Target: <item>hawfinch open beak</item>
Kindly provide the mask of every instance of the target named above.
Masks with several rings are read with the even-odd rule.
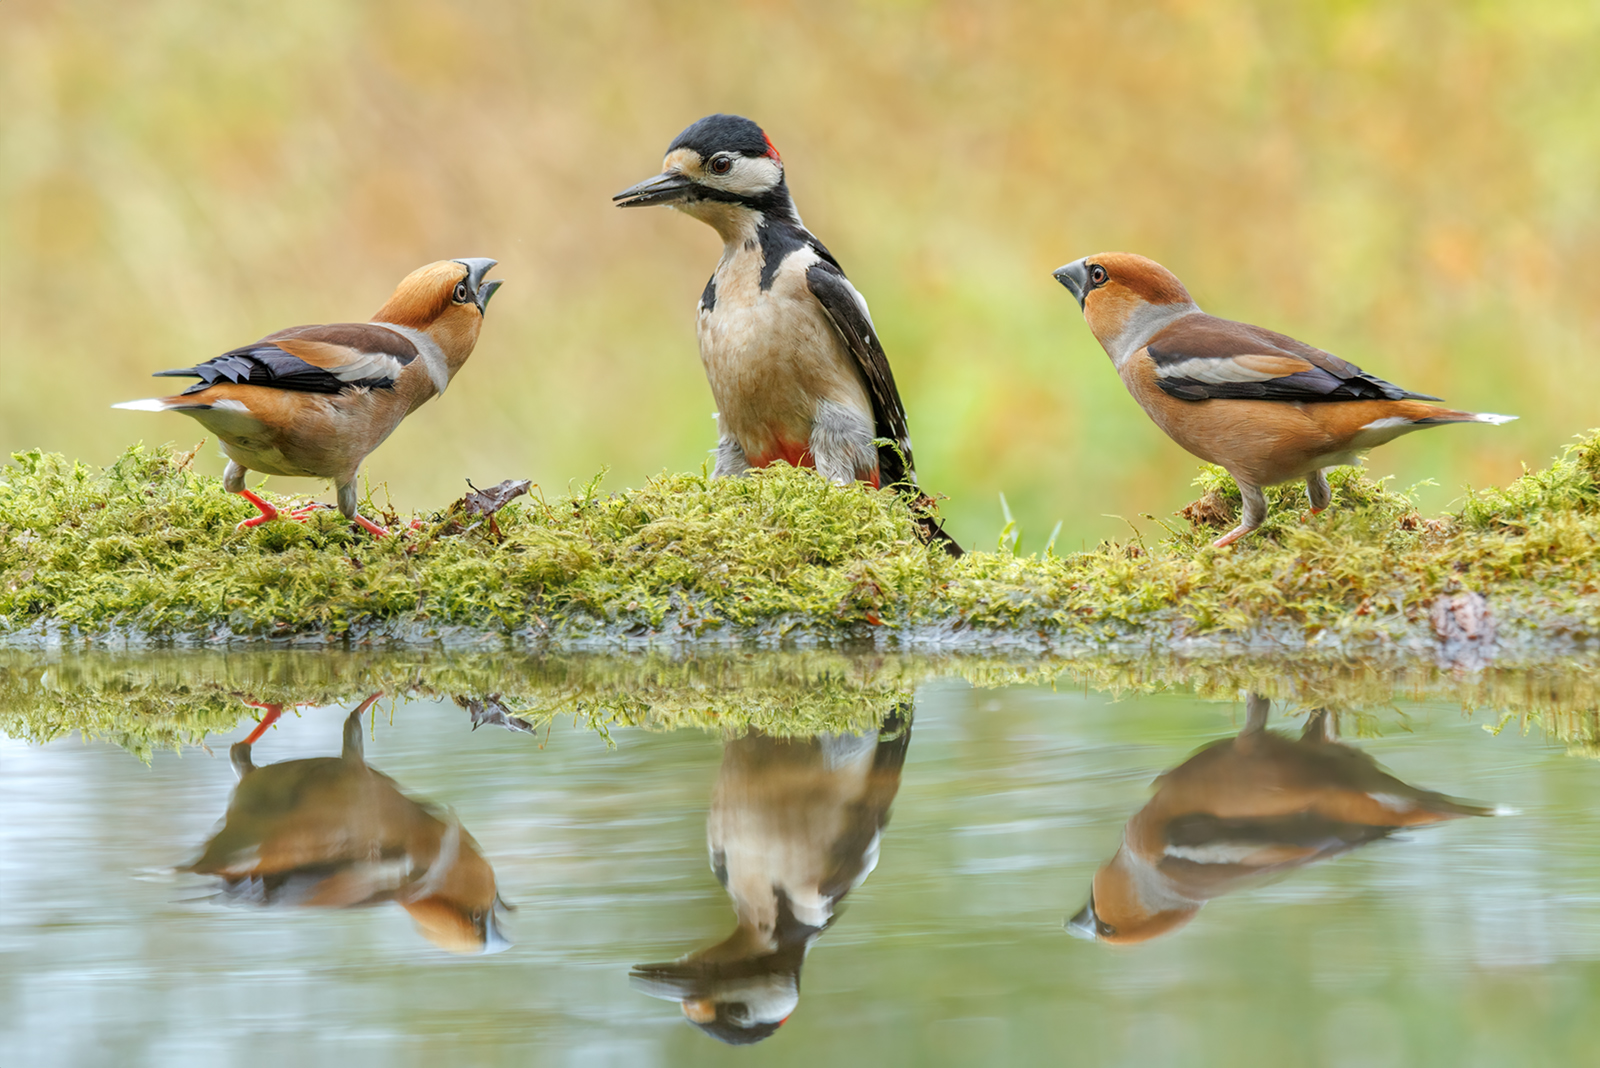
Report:
[[[1065,930],[1074,937],[1089,941],[1096,941],[1098,937],[1098,922],[1093,908],[1092,894],[1090,901],[1074,916],[1065,923]],[[1056,274],[1060,278],[1060,271]]]
[[[685,199],[694,182],[679,171],[670,170],[635,185],[615,195],[612,200],[619,206],[645,206],[671,203]]]
[[[1082,309],[1087,294],[1090,288],[1088,270],[1084,260],[1080,259],[1059,268],[1053,274],[1054,278],[1070,291]]]
[[[468,276],[466,280],[469,290],[474,296],[474,300],[481,313],[485,311],[488,301],[502,284],[504,280],[491,280],[485,283],[484,278],[488,271],[498,262],[494,259],[473,257],[453,260],[468,269]]]

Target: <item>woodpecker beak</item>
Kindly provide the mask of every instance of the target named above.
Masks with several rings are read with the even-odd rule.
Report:
[[[1061,267],[1054,272],[1055,279],[1072,293],[1082,309],[1090,287],[1088,272],[1084,260],[1080,259]]]
[[[612,200],[620,207],[645,206],[671,203],[685,199],[694,184],[692,180],[680,172],[670,170],[635,185],[615,195]]]
[[[492,280],[485,282],[484,277],[491,268],[496,265],[497,261],[489,258],[461,258],[453,261],[468,269],[467,284],[481,313],[485,312],[488,301],[502,284],[504,280]]]
[[[1096,941],[1098,937],[1097,932],[1097,921],[1093,907],[1092,893],[1089,902],[1074,916],[1065,923],[1065,930],[1074,937],[1089,941]],[[1057,274],[1058,280],[1068,268],[1062,268]]]

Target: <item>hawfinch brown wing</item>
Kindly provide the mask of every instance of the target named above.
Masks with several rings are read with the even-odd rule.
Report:
[[[1157,385],[1168,395],[1186,401],[1213,399],[1254,399],[1306,403],[1365,400],[1440,400],[1433,396],[1412,392],[1372,375],[1330,353],[1270,330],[1197,312],[1180,318],[1154,335],[1145,347],[1155,368]]]
[[[332,394],[355,388],[393,388],[403,370],[420,355],[415,342],[389,327],[371,324],[346,323],[295,327],[274,333],[253,344],[237,348],[192,367],[158,372],[155,377],[196,377],[202,380],[183,392],[187,395],[199,393],[218,383],[248,384],[283,390]]]

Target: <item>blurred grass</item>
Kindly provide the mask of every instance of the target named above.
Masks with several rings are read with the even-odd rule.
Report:
[[[1209,310],[1291,332],[1455,406],[1521,413],[1520,423],[1422,433],[1374,454],[1373,474],[1435,483],[1417,502],[1428,515],[1472,485],[1503,484],[1597,420],[1600,284],[1600,9],[1583,2],[1059,5],[1044,2],[809,4],[419,2],[247,5],[79,0],[0,5],[0,326],[0,452],[37,447],[106,465],[137,439],[193,444],[200,429],[182,418],[106,411],[107,404],[156,392],[148,372],[195,361],[290,323],[366,318],[410,268],[440,256],[496,255],[506,280],[474,359],[446,397],[413,416],[365,468],[403,510],[440,507],[474,481],[530,476],[554,492],[606,464],[616,487],[663,470],[696,470],[712,443],[711,402],[696,356],[692,307],[718,252],[711,230],[668,212],[617,212],[609,194],[655,171],[666,142],[690,120],[716,109],[745,112],[764,124],[783,151],[800,209],[870,300],[909,410],[920,472],[964,542],[993,545],[1003,490],[1032,552],[1060,519],[1062,551],[1128,531],[1119,517],[1169,513],[1189,499],[1192,463],[1132,405],[1050,269],[1105,247],[1143,251],[1175,269]],[[201,470],[221,471],[213,444]]]

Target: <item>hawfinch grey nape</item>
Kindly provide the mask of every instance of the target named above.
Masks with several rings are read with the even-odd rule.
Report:
[[[1110,357],[1129,392],[1161,430],[1193,455],[1226,468],[1237,482],[1245,508],[1239,525],[1214,543],[1223,547],[1261,526],[1268,512],[1262,488],[1304,477],[1313,513],[1326,508],[1332,496],[1323,469],[1357,462],[1360,453],[1417,429],[1453,423],[1505,423],[1516,416],[1458,411],[1423,403],[1437,398],[1405,390],[1327,352],[1261,327],[1217,318],[1201,311],[1181,282],[1163,266],[1139,255],[1113,252],[1082,258],[1058,269],[1053,276],[1076,297],[1092,332]]]
[[[291,327],[191,367],[156,373],[158,377],[194,377],[201,380],[179,395],[120,403],[112,407],[148,411],[178,411],[195,419],[218,437],[229,460],[224,475],[225,488],[250,500],[261,513],[239,524],[240,530],[283,517],[301,519],[318,505],[283,514],[245,487],[245,472],[330,479],[335,486],[340,513],[378,537],[388,532],[356,512],[356,475],[362,460],[382,443],[408,414],[445,389],[473,351],[488,301],[502,283],[484,278],[496,261],[480,257],[433,262],[409,274],[370,322]]]
[[[661,173],[614,196],[619,207],[669,205],[712,226],[724,242],[724,253],[698,304],[698,339],[703,364],[716,405],[719,436],[714,475],[737,476],[780,460],[813,469],[841,485],[857,479],[878,486],[896,486],[916,497],[916,478],[906,417],[891,369],[865,303],[830,252],[803,226],[787,187],[782,159],[763,129],[747,118],[716,113],[692,124],[670,143]],[[958,556],[961,551],[937,522],[913,505],[924,534]]]

